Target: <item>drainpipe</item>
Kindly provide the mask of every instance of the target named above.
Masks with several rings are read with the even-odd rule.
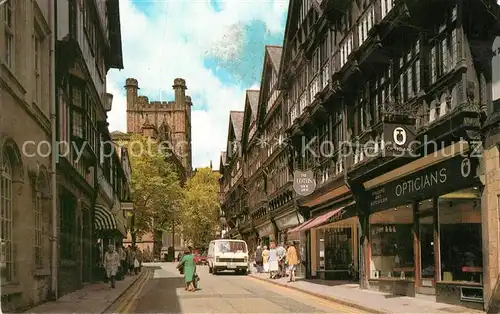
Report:
[[[58,92],[55,75],[56,75],[55,66],[56,59],[55,54],[56,53],[57,27],[56,19],[57,15],[57,0],[50,0],[50,18],[52,35],[50,43],[50,82],[52,94],[51,101],[50,117],[51,127],[51,139],[52,145],[51,164],[52,212],[52,224],[51,247],[52,254],[51,273],[51,287],[52,297],[57,300],[58,296],[58,249],[57,226],[58,222],[57,207],[57,201],[58,197],[57,192],[57,175],[56,170],[59,153],[58,155],[57,134],[57,108],[56,104]]]

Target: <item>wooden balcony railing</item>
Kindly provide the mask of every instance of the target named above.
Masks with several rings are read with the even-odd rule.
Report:
[[[301,116],[304,112],[305,110],[308,106],[310,104],[308,98],[308,94],[305,90],[299,98],[299,111],[298,116]]]
[[[270,98],[268,100],[267,105],[266,112],[273,106],[276,101],[278,97],[279,93],[276,89],[274,89],[271,94]]]
[[[314,101],[315,97],[321,90],[320,85],[321,87],[321,74],[322,73],[318,72],[311,82],[309,86],[309,105]]]
[[[330,78],[330,71],[329,62],[327,62],[323,67],[321,70],[321,90],[325,89],[328,86]]]

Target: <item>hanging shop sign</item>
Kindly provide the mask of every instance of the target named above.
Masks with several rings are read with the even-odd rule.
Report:
[[[270,235],[274,233],[274,228],[272,224],[270,223],[267,224],[261,227],[257,228],[259,235],[260,238],[269,236]]]
[[[316,182],[313,171],[312,170],[304,171],[298,171],[298,170],[294,172],[294,176],[293,187],[296,193],[302,196],[307,196],[311,194],[315,191],[316,187]]]
[[[367,191],[370,205],[371,211],[375,211],[381,209],[385,209],[405,204],[409,201],[421,199],[445,194],[450,192],[481,184],[477,173],[479,162],[477,158],[459,155],[449,159],[383,185],[380,187]]]
[[[283,231],[290,228],[297,226],[300,222],[299,214],[294,211],[294,212],[287,215],[283,217],[279,218],[276,219],[276,224],[279,231]]]
[[[398,124],[384,123],[384,143],[383,141],[384,154],[387,156],[402,157],[411,154],[414,147],[416,143],[415,140],[416,139],[415,132],[413,127],[408,125]]]

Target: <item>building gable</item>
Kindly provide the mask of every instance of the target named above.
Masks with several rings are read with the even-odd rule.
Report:
[[[257,122],[259,126],[261,125],[264,120],[266,115],[269,111],[271,106],[268,106],[269,94],[272,91],[269,85],[270,85],[273,75],[275,76],[277,81],[277,85],[274,85],[276,90],[279,90],[279,74],[280,62],[282,55],[283,47],[275,46],[266,46],[265,50],[263,66],[261,77],[261,83],[259,99],[259,103],[257,111]]]

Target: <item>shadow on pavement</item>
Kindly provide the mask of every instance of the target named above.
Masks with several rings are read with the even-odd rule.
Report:
[[[179,297],[177,294],[177,289],[186,287],[183,277],[171,277],[169,278],[165,278],[151,279],[150,281],[143,291],[140,297],[137,301],[134,313],[180,313],[182,312],[179,301]]]

